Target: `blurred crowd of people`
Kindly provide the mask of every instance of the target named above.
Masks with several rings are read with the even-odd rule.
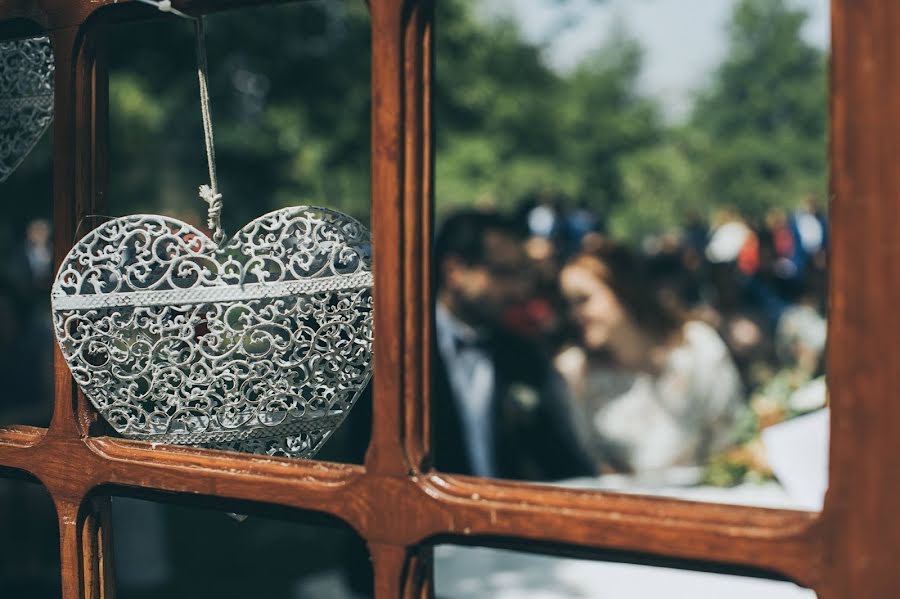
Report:
[[[783,371],[808,382],[824,372],[827,222],[815,198],[809,197],[791,211],[774,209],[757,223],[730,209],[707,215],[688,215],[680,231],[649,237],[629,245],[613,241],[587,208],[550,201],[530,201],[512,215],[486,210],[460,211],[445,218],[435,240],[436,303],[435,459],[439,470],[504,478],[547,480],[612,473],[676,484],[700,482],[710,458],[735,446],[753,394]]]

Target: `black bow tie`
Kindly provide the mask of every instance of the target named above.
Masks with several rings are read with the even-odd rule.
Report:
[[[481,336],[474,336],[470,337],[454,336],[454,345],[456,353],[466,350],[479,350],[487,352],[489,346],[487,337]]]

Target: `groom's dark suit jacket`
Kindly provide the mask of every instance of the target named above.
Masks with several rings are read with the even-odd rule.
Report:
[[[529,341],[498,331],[490,336],[484,348],[494,362],[495,384],[492,405],[494,433],[494,453],[498,477],[525,480],[553,480],[594,474],[593,464],[579,447],[571,422],[571,412],[561,379],[553,371],[549,361]],[[433,439],[432,443],[435,466],[439,471],[472,475],[472,466],[464,434],[458,398],[454,397],[441,352],[434,348],[432,409]]]

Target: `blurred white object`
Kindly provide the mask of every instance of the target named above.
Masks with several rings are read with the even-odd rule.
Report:
[[[827,402],[827,389],[825,376],[821,376],[809,382],[798,389],[791,394],[788,401],[790,408],[796,411],[801,412],[813,411],[825,407]]]
[[[776,350],[780,360],[792,363],[799,363],[805,361],[815,362],[825,349],[827,334],[827,321],[814,307],[803,305],[795,305],[786,309],[779,320],[777,325],[775,338]]]
[[[673,481],[670,474],[675,469],[681,470],[676,482],[687,482],[683,476],[686,468],[693,468],[693,484],[702,480],[703,468],[710,455],[730,447],[734,440],[733,433],[743,403],[743,391],[739,375],[728,349],[716,331],[703,321],[693,320],[684,324],[681,342],[669,351],[659,372],[653,374],[609,366],[588,367],[582,383],[569,380],[573,398],[574,418],[584,447],[597,464],[609,463],[618,470],[639,473],[643,480],[656,480],[661,483]],[[579,368],[578,358],[569,351],[557,357],[557,366],[565,376]]]
[[[710,598],[747,599],[815,599],[815,593],[792,583],[647,566],[540,556],[498,549],[441,545],[434,548],[436,597],[459,599],[570,599],[574,597],[604,599],[687,599]]]
[[[363,599],[363,597],[354,593],[350,588],[343,573],[337,569],[318,572],[303,578],[295,583],[291,591],[291,599]]]
[[[720,226],[714,231],[705,251],[707,257],[711,263],[725,263],[735,261],[744,245],[752,232],[747,225],[739,221],[731,221]]]
[[[579,394],[583,392],[584,384],[587,371],[587,356],[583,348],[576,346],[570,346],[559,353],[554,359],[553,363],[556,370],[563,378],[572,392]]]
[[[554,230],[557,218],[554,210],[545,205],[538,205],[529,212],[527,217],[527,221],[530,233],[533,235],[544,237],[550,237]]]
[[[830,410],[827,408],[799,417],[762,430],[762,441],[766,449],[769,465],[789,496],[800,508],[815,511],[821,510],[828,484],[828,461]]]
[[[804,210],[798,210],[794,215],[802,247],[807,254],[813,254],[823,247],[824,240],[824,228],[822,222],[811,212]]]
[[[744,483],[734,487],[718,487],[706,485],[697,485],[691,482],[686,482],[689,471],[683,473],[673,469],[671,479],[661,482],[627,474],[609,474],[596,477],[581,477],[567,480],[554,485],[575,489],[592,490],[649,496],[666,497],[698,502],[758,507],[774,509],[803,509],[800,505],[790,497],[779,483],[772,481],[760,483]]]

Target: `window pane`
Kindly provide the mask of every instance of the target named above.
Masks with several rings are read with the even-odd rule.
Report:
[[[113,497],[113,515],[116,583],[118,596],[124,599],[151,598],[192,599],[196,597],[290,599],[371,596],[372,574],[365,543],[348,529],[319,527],[252,516],[243,520],[222,512],[175,506],[128,498]]]
[[[479,3],[456,0],[438,6],[436,108],[436,272],[435,463],[446,471],[648,493],[719,497],[718,488],[733,488],[720,499],[730,504],[756,495],[762,502],[819,510],[826,485],[828,421],[824,371],[827,232],[828,0],[736,0],[701,4],[688,12],[675,0],[588,2]]]
[[[815,599],[816,593],[791,583],[735,576],[620,563],[611,563],[536,555],[506,550],[443,545],[435,548],[435,578],[436,596],[448,599],[561,599],[589,597],[599,599],[654,599],[704,597],[727,597],[731,599]]]
[[[0,71],[8,69],[3,81],[12,81],[8,73],[15,73],[16,86],[0,84],[0,196],[3,200],[4,217],[0,222],[0,376],[4,382],[4,390],[0,397],[0,424],[24,424],[47,427],[52,411],[53,379],[53,337],[49,303],[51,282],[54,275],[51,220],[52,208],[52,110],[52,53],[47,38],[0,42]],[[2,100],[14,100],[6,105]]]
[[[163,435],[158,442],[183,442],[218,448],[303,457],[324,443],[322,458],[361,462],[369,434],[369,394],[364,391],[370,377],[371,291],[369,220],[369,19],[361,3],[311,2],[212,15],[205,19],[211,103],[224,240],[213,251],[205,201],[197,196],[198,185],[209,183],[191,24],[181,19],[121,26],[110,30],[111,176],[107,216],[98,225],[125,215],[154,214],[177,220],[145,220],[128,226],[143,230],[161,221],[178,257],[172,260],[134,244],[134,260],[123,254],[134,279],[123,277],[133,289],[160,285],[165,294],[135,308],[119,310],[125,325],[114,325],[124,366],[93,394],[116,431],[132,436]],[[231,294],[230,299],[196,298],[213,287]],[[296,206],[322,206],[314,212],[289,211]],[[180,253],[190,254],[181,270],[174,269]],[[124,407],[119,400],[127,395],[143,398]],[[115,243],[129,249],[132,242],[119,235]],[[179,304],[181,288],[189,289],[188,298]],[[137,375],[147,359],[149,375]],[[99,376],[105,365],[87,367]]]
[[[51,499],[43,486],[34,483],[0,479],[0,597],[59,597],[61,592],[59,545],[59,536],[56,512]]]

